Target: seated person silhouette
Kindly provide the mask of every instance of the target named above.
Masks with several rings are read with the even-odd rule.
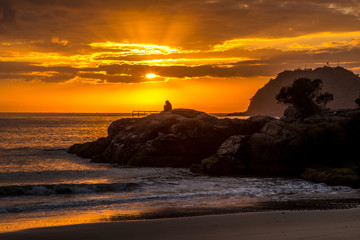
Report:
[[[166,112],[171,112],[172,110],[172,105],[171,104],[168,100],[165,102],[164,109],[163,111]]]

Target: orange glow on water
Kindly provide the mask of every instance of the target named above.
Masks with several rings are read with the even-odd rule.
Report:
[[[43,213],[43,216],[39,216],[35,218],[32,216],[26,216],[26,214],[21,218],[9,218],[0,222],[0,232],[11,232],[18,231],[26,229],[35,228],[52,227],[59,226],[80,224],[100,222],[106,222],[108,218],[115,214],[118,216],[136,216],[141,214],[141,212],[137,210],[128,210],[110,211],[106,211],[102,210],[101,213],[94,211],[90,212],[72,211],[68,211],[62,215],[51,216],[51,213]]]

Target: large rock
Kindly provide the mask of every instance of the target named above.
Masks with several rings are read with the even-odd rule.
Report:
[[[72,152],[85,157],[90,157],[93,161],[100,162],[109,162],[139,166],[157,166],[188,167],[192,164],[197,163],[216,152],[224,140],[235,134],[250,135],[258,131],[264,123],[255,121],[235,119],[219,119],[206,113],[188,109],[175,109],[170,112],[163,112],[158,114],[154,114],[140,119],[121,119],[116,121],[111,124],[108,130],[109,135],[107,139],[110,139],[105,149],[102,146],[103,152],[96,151],[96,155],[91,152],[84,154],[80,154],[76,150],[88,145],[91,143],[78,145]],[[93,141],[92,145],[97,145]]]
[[[302,120],[284,117],[280,119],[276,119],[265,116],[256,116],[246,120],[236,119],[219,119],[202,112],[186,109],[176,109],[171,112],[164,112],[139,119],[121,119],[113,122],[109,127],[108,132],[109,136],[90,143],[76,144],[68,151],[97,162],[109,162],[136,166],[189,167],[195,172],[203,172],[214,175],[251,174],[277,176],[301,176],[306,179],[337,185],[359,186],[360,166],[360,109],[350,110],[325,111]]]
[[[217,152],[218,155],[233,155],[239,154],[240,147],[243,146],[246,136],[244,135],[233,135],[223,142]]]
[[[233,157],[229,155],[224,155],[220,156],[216,154],[204,159],[201,162],[202,171],[210,175],[224,176],[233,175],[237,174],[236,167],[235,168],[236,163],[236,159]]]
[[[333,168],[334,167],[341,167],[344,163],[350,161],[360,165],[360,154],[357,148],[360,147],[360,110],[341,110],[339,111],[325,111],[301,121],[285,118],[267,123],[262,127],[260,131],[251,136],[248,143],[249,149],[249,156],[248,165],[249,169],[255,172],[263,172],[269,174],[291,175],[296,176],[302,172],[307,167],[318,164]]]
[[[247,169],[245,162],[244,162],[247,157],[246,150],[247,152],[247,144],[248,136],[242,135],[234,135],[231,136],[223,142],[215,154],[201,161],[201,166],[204,172],[208,174],[215,175],[229,175],[243,173]],[[196,172],[199,170],[196,168],[191,171]]]
[[[264,125],[260,132],[253,134],[250,138],[248,143],[249,147],[249,167],[252,171],[273,174],[295,174],[302,171],[305,166],[303,162],[303,149],[306,140],[304,134],[305,126],[298,123],[294,123],[290,124],[280,120],[276,120]]]

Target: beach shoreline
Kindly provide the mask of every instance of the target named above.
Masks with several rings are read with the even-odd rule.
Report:
[[[360,208],[354,208],[350,209],[322,210],[309,210],[245,212],[241,213],[187,217],[115,222],[95,223],[44,228],[31,229],[14,232],[0,234],[0,238],[5,240],[46,239],[65,239],[69,240],[74,239],[108,239],[106,240],[118,239],[201,239],[273,239],[358,239],[360,235]]]

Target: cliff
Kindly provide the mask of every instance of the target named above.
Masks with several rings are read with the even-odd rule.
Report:
[[[282,87],[291,85],[293,81],[299,78],[320,79],[323,81],[323,90],[332,93],[334,97],[334,100],[328,103],[327,107],[331,109],[338,109],[355,108],[355,99],[359,97],[360,93],[360,77],[352,72],[341,67],[321,67],[321,68],[290,71],[286,71],[279,73],[275,79],[271,79],[264,87],[259,89],[255,95],[251,98],[249,108],[242,114],[251,116],[256,115],[283,116],[282,115],[287,106],[282,104],[277,103],[275,97],[279,92]]]

